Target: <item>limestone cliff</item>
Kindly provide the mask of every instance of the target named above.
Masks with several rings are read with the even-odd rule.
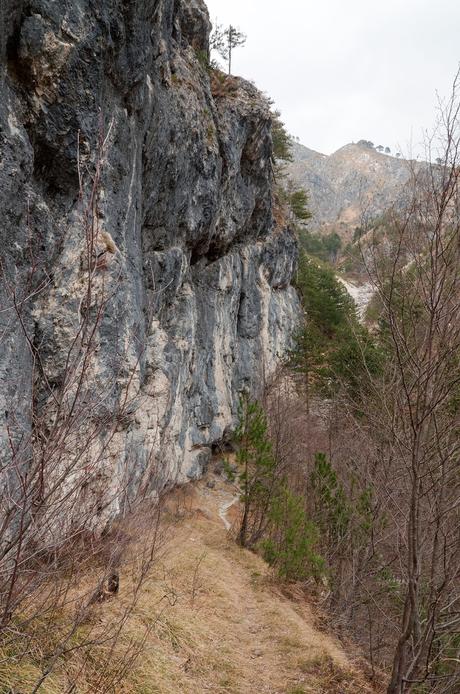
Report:
[[[257,391],[285,351],[299,315],[298,299],[290,283],[296,261],[296,242],[289,229],[275,229],[272,215],[271,118],[268,104],[254,86],[242,80],[211,76],[206,66],[210,22],[202,0],[23,0],[3,0],[0,33],[0,237],[1,249],[0,334],[0,443],[4,465],[19,458],[24,466],[41,465],[40,479],[55,456],[51,470],[60,471],[64,461],[74,456],[72,490],[91,487],[100,525],[120,509],[120,488],[132,493],[199,476],[215,443],[223,439],[235,423],[240,391]],[[42,489],[36,493],[40,504],[46,496]],[[87,315],[97,314],[89,330]]]

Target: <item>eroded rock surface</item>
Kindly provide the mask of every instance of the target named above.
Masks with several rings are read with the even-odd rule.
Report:
[[[81,447],[74,474],[97,497],[98,525],[118,512],[123,483],[133,492],[199,476],[213,448],[234,427],[241,390],[256,391],[284,355],[299,316],[298,299],[290,283],[296,262],[297,246],[289,229],[275,229],[272,216],[271,121],[268,103],[252,85],[236,78],[221,84],[214,97],[205,63],[210,26],[207,10],[201,0],[64,0],[58,3],[48,0],[3,0],[0,52],[0,241],[1,245],[0,344],[0,433],[3,459],[16,455],[26,462],[41,456],[48,461],[60,419],[73,416],[70,439],[63,442],[55,468]],[[77,391],[85,344],[92,344],[83,386]],[[89,314],[100,310],[93,336],[81,327]],[[91,251],[97,259],[88,256],[88,218],[93,236]],[[79,397],[78,417],[72,400]],[[88,276],[93,287],[88,298]]]
[[[398,206],[404,203],[412,173],[420,168],[420,163],[384,154],[373,148],[362,144],[348,144],[330,155],[322,154],[294,142],[293,153],[294,161],[288,165],[287,170],[295,185],[306,190],[309,196],[309,205],[312,215],[310,227],[325,232],[333,230],[349,241],[356,227],[365,226],[373,219],[377,219],[394,205]]]

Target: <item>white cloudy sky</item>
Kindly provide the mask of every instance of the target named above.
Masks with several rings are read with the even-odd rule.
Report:
[[[408,154],[411,146],[415,154],[422,139],[422,128],[432,128],[436,114],[436,92],[443,96],[448,94],[460,60],[460,0],[285,0],[207,0],[211,20],[237,26],[248,35],[246,47],[235,52],[233,72],[255,81],[258,86],[273,97],[290,131],[306,145],[321,152],[330,153],[346,143],[365,138]]]

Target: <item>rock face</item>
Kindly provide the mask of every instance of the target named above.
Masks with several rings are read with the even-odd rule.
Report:
[[[404,188],[411,176],[411,168],[418,164],[383,154],[368,146],[357,144],[347,144],[329,156],[311,150],[295,142],[293,148],[294,161],[286,169],[296,185],[308,191],[310,200],[309,206],[313,215],[310,227],[327,230],[331,228],[348,237],[355,228],[383,214],[393,203],[397,202]]]
[[[50,479],[64,468],[71,472],[70,488],[77,504],[93,504],[92,524],[99,527],[120,510],[121,497],[199,476],[214,444],[224,439],[236,422],[238,399],[243,389],[255,394],[287,349],[299,315],[298,299],[290,281],[296,264],[297,244],[289,229],[275,229],[272,216],[271,119],[268,104],[250,83],[216,76],[213,90],[206,63],[210,25],[207,11],[201,0],[64,0],[58,3],[48,0],[3,0],[3,23],[0,27],[0,240],[1,244],[0,343],[0,445],[5,465],[15,457],[26,470],[32,465],[38,503],[48,498]]]

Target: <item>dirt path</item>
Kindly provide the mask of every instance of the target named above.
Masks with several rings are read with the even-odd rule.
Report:
[[[177,504],[181,521],[175,527],[171,543],[166,546],[162,575],[168,575],[178,600],[167,617],[168,629],[179,635],[175,648],[186,668],[175,667],[167,653],[171,646],[162,641],[156,652],[160,662],[157,668],[161,681],[155,690],[162,694],[200,694],[204,692],[242,694],[361,694],[374,691],[336,640],[317,628],[313,612],[300,587],[290,589],[294,598],[289,598],[273,580],[266,563],[253,553],[238,547],[228,532],[238,514],[238,497],[234,485],[211,473],[210,478],[188,486],[177,492],[181,497]]]
[[[237,503],[239,499],[239,495],[235,495],[224,501],[219,505],[218,514],[222,521],[227,532],[232,527],[232,523],[228,517],[228,512],[231,508],[231,507]]]
[[[160,526],[155,532],[157,539],[154,562],[139,592],[137,578],[145,559],[146,545],[142,530],[151,525],[152,518],[148,513],[136,527],[138,542],[133,542],[120,567],[120,591],[116,598],[97,605],[85,627],[106,634],[123,619],[123,633],[110,650],[110,662],[107,661],[107,643],[91,652],[91,659],[86,657],[86,650],[73,653],[74,660],[62,660],[62,666],[49,680],[42,694],[61,694],[68,689],[68,672],[79,672],[78,691],[82,694],[95,694],[94,681],[100,679],[102,669],[111,683],[112,672],[121,666],[127,677],[116,688],[116,694],[368,694],[378,690],[371,687],[359,666],[346,654],[338,641],[320,627],[322,616],[309,604],[312,586],[279,586],[269,568],[259,556],[238,546],[228,529],[238,520],[239,507],[236,487],[210,471],[208,478],[177,489],[167,497]],[[35,682],[35,671],[25,667],[15,682],[15,691],[31,691],[30,678]],[[127,654],[136,653],[140,655],[125,671]]]

